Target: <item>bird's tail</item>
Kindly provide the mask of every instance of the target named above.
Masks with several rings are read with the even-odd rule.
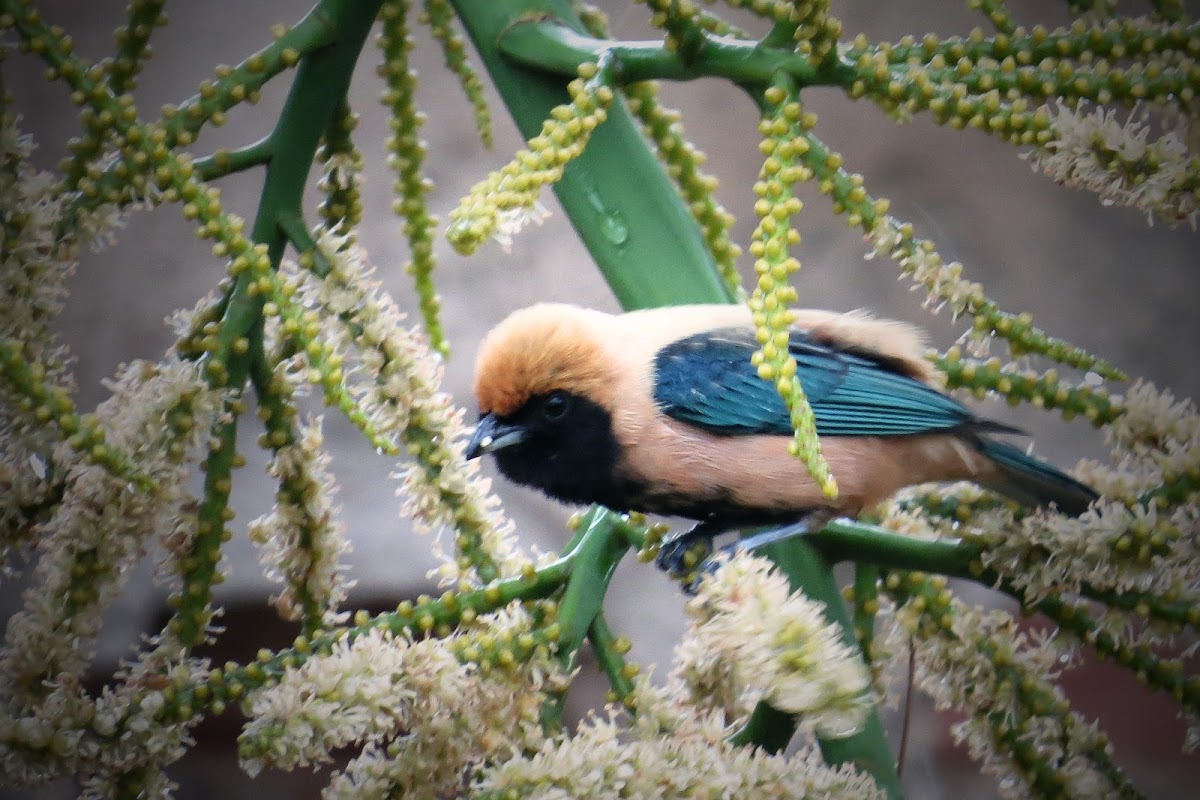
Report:
[[[980,437],[977,441],[980,451],[998,467],[1000,475],[999,480],[989,483],[989,487],[1025,505],[1032,506],[1046,506],[1053,503],[1060,512],[1073,516],[1081,515],[1098,496],[1094,490],[1045,462],[1038,459],[1011,445],[992,439]]]

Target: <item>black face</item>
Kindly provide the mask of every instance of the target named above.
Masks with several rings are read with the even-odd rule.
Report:
[[[495,451],[498,467],[509,480],[541,490],[550,496],[566,502],[583,504],[596,502],[621,508],[628,497],[629,487],[618,475],[619,447],[612,430],[611,416],[605,409],[589,399],[563,391],[533,397],[515,413],[497,420],[507,425],[519,426],[525,433],[521,441]]]

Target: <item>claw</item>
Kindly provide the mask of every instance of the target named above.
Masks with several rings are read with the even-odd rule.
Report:
[[[701,583],[705,577],[714,573],[722,566],[735,545],[729,545],[709,555],[687,576],[687,580],[683,584],[684,593],[690,596],[697,594]]]
[[[670,574],[678,576],[689,572],[709,557],[714,547],[712,536],[701,535],[693,537],[687,532],[662,543],[656,561],[657,566]]]
[[[669,574],[676,577],[688,576],[709,557],[713,550],[715,537],[728,529],[728,525],[709,518],[699,523],[692,528],[663,542],[655,561],[657,566]]]

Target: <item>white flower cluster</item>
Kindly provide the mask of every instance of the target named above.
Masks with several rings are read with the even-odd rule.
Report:
[[[407,499],[405,511],[427,530],[437,531],[444,527],[455,530],[461,542],[469,539],[475,552],[446,556],[440,573],[446,582],[464,581],[477,582],[480,563],[492,563],[500,576],[516,575],[529,560],[515,554],[511,522],[505,517],[488,481],[478,476],[479,464],[465,460],[463,412],[441,388],[442,363],[418,330],[405,327],[402,313],[372,279],[362,251],[335,232],[325,231],[318,245],[332,265],[332,272],[322,280],[306,273],[298,273],[300,299],[308,306],[328,309],[357,327],[354,338],[359,370],[370,378],[350,386],[379,432],[404,443],[417,462],[397,474],[404,481],[398,492]],[[349,377],[356,370],[343,367]]]
[[[76,237],[62,235],[61,227],[66,198],[56,195],[57,176],[34,168],[28,159],[35,147],[30,137],[19,132],[17,119],[9,113],[0,116],[0,229],[3,240],[3,267],[0,271],[0,298],[5,312],[0,317],[0,337],[36,344],[33,355],[37,360],[49,363],[61,362],[66,356],[54,340],[52,328],[67,296],[67,282],[76,267],[78,248]]]
[[[1134,591],[1163,596],[1182,591],[1194,598],[1200,585],[1200,544],[1193,533],[1197,518],[1196,507],[1161,512],[1154,507],[1128,506],[1120,502],[1100,500],[1088,511],[1078,517],[1044,513],[1024,518],[1018,526],[999,523],[988,530],[990,544],[982,555],[982,563],[1008,576],[1033,600],[1049,593],[1078,593],[1084,583],[1097,590]],[[997,513],[991,519],[1001,520],[1004,515]]]
[[[938,709],[958,708],[966,712],[967,718],[951,728],[956,738],[967,743],[971,756],[996,779],[1002,796],[1019,798],[1046,793],[1033,791],[1031,784],[1039,770],[1057,781],[1063,797],[1106,797],[1119,795],[1106,766],[1108,742],[1100,731],[1071,711],[1065,696],[1052,681],[1073,651],[1062,642],[1022,632],[1011,615],[999,610],[985,612],[960,601],[943,588],[941,595],[946,604],[939,615],[928,614],[932,603],[921,595],[901,605],[890,618],[882,619],[885,651],[904,654],[914,647],[915,684],[933,699]],[[1026,755],[1024,763],[1013,756],[1015,751]]]
[[[323,174],[318,187],[326,191],[332,188],[344,190],[355,189],[361,186],[363,182],[361,157],[352,152],[335,152],[325,161]]]
[[[162,648],[147,653],[115,687],[107,687],[97,699],[88,697],[75,677],[62,674],[45,685],[45,695],[32,711],[17,717],[0,712],[0,778],[6,786],[36,785],[67,775],[85,776],[82,798],[105,798],[128,795],[131,791],[144,798],[168,797],[172,786],[162,769],[181,757],[190,743],[188,730],[199,718],[193,715],[182,718],[171,706],[171,690],[203,680],[206,664],[197,660],[164,664]]]
[[[748,718],[759,696],[746,690],[746,686],[739,679],[739,673],[733,661],[707,649],[707,643],[697,636],[685,634],[675,648],[670,685],[676,692],[698,708],[711,712],[719,712],[730,724]]]
[[[253,776],[270,767],[289,768],[328,761],[333,751],[350,744],[376,741],[409,732],[415,719],[431,716],[453,698],[464,695],[469,678],[450,649],[437,639],[414,642],[375,630],[350,642],[343,637],[330,654],[311,657],[301,667],[288,671],[278,684],[255,693],[249,702],[250,721],[239,738],[239,750],[243,768]]]
[[[1075,476],[1105,498],[1120,501],[1128,505],[1136,505],[1144,495],[1162,487],[1163,472],[1151,461],[1143,457],[1120,453],[1116,448],[1111,457],[1105,461],[1086,459],[1080,461],[1074,471]],[[1111,438],[1112,426],[1106,428],[1106,432]]]
[[[881,527],[910,538],[934,541],[959,538],[958,525],[956,521],[929,514],[918,506],[909,505],[911,498],[919,497],[927,490],[937,491],[939,497],[956,499],[968,502],[981,496],[984,492],[976,484],[958,482],[948,485],[917,485],[902,491],[892,499],[879,506]]]
[[[870,679],[863,661],[842,640],[839,627],[826,621],[823,605],[797,593],[791,594],[785,577],[773,569],[769,560],[740,551],[702,580],[696,596],[687,605],[693,623],[677,656],[676,677],[697,697],[716,688],[721,705],[742,715],[755,700],[763,699],[779,710],[797,714],[822,737],[841,738],[860,731],[870,704]]]
[[[0,342],[24,345],[26,357],[43,365],[46,383],[70,389],[69,357],[51,330],[67,294],[66,283],[75,268],[77,249],[70,237],[59,237],[56,230],[62,221],[62,200],[54,195],[55,175],[34,169],[28,159],[34,147],[31,137],[22,134],[12,114],[0,114],[0,309]],[[41,422],[0,384],[0,565],[8,566],[7,552],[28,542],[32,533],[24,511],[41,505],[52,491],[49,457],[55,442],[54,428]]]
[[[50,425],[32,425],[29,415],[22,413],[18,401],[0,388],[0,581],[13,568],[10,553],[33,542],[34,525],[30,524],[37,511],[51,500],[55,481],[60,478],[47,456],[54,448],[54,432]]]
[[[1194,401],[1187,399],[1177,400],[1169,390],[1160,390],[1151,383],[1140,380],[1129,389],[1123,400],[1124,413],[1108,427],[1109,443],[1134,455],[1154,459],[1160,466],[1164,476],[1186,474],[1200,460],[1195,451],[1200,442],[1200,419]]]
[[[299,427],[296,441],[277,449],[269,467],[270,473],[282,484],[272,511],[249,524],[250,539],[260,546],[260,557],[268,579],[284,583],[284,588],[271,600],[286,620],[302,619],[306,602],[330,624],[337,623],[337,609],[351,585],[339,561],[350,546],[342,523],[331,500],[338,487],[328,469],[330,458],[322,446],[321,417]]]
[[[1106,434],[1113,451],[1110,465],[1086,461],[1078,472],[1105,496],[1088,511],[1077,518],[1047,513],[1031,515],[1018,524],[1002,511],[970,521],[991,543],[983,555],[983,563],[1000,571],[1035,598],[1051,592],[1077,593],[1083,582],[1098,590],[1135,591],[1199,602],[1200,593],[1200,507],[1194,502],[1195,490],[1182,490],[1173,503],[1161,498],[1146,503],[1143,498],[1175,481],[1200,482],[1200,418],[1192,401],[1181,401],[1145,382],[1137,382],[1123,399],[1125,413],[1109,426]]]
[[[671,702],[666,694],[642,683],[635,692],[638,717],[630,726],[620,723],[616,711],[586,720],[572,736],[547,741],[537,753],[505,761],[483,772],[472,788],[471,797],[490,798],[522,797],[537,800],[645,798],[681,798],[715,797],[743,800],[754,798],[808,798],[870,800],[884,796],[871,779],[848,765],[829,767],[815,749],[803,749],[791,755],[769,754],[758,748],[740,747],[729,743],[721,714],[706,714]]]
[[[0,310],[0,343],[20,347],[24,360],[37,366],[39,381],[53,388],[69,391],[73,386],[71,355],[55,334],[55,323],[68,294],[67,283],[76,269],[81,243],[103,241],[121,221],[112,205],[67,208],[74,198],[58,192],[60,178],[52,172],[38,170],[29,159],[35,147],[33,139],[19,130],[19,117],[0,111]],[[57,442],[56,429],[4,388],[0,380],[0,576],[12,567],[7,553],[29,543],[33,532],[28,517],[52,503],[57,487],[66,472],[51,455]]]
[[[535,201],[530,207],[523,206],[498,210],[495,217],[495,226],[492,237],[506,254],[511,254],[515,237],[525,228],[531,224],[541,225],[552,213],[539,201]]]
[[[1122,122],[1119,109],[1080,103],[1075,109],[1061,102],[1049,109],[1055,137],[1045,145],[1025,155],[1033,167],[1059,183],[1095,192],[1106,205],[1116,204],[1138,209],[1146,213],[1151,222],[1157,217],[1172,225],[1185,220],[1194,230],[1200,217],[1200,201],[1192,187],[1200,174],[1200,155],[1189,148],[1188,117],[1182,114],[1160,115],[1159,123],[1174,122],[1174,126],[1151,141],[1150,109],[1145,106],[1136,107]]]
[[[242,765],[251,775],[271,766],[286,768],[330,761],[332,751],[354,743],[365,748],[327,787],[325,797],[384,798],[419,790],[434,798],[456,794],[469,770],[487,760],[510,758],[519,751],[538,747],[542,740],[539,714],[547,696],[542,691],[554,670],[545,652],[511,670],[483,670],[457,659],[454,647],[473,637],[469,634],[417,641],[374,631],[349,642],[343,639],[329,655],[314,656],[299,668],[289,670],[278,684],[259,691],[248,700],[251,717],[239,741]],[[530,621],[524,613],[502,612],[495,619],[502,628],[519,624],[527,633]]]
[[[156,364],[138,361],[126,366],[116,380],[106,383],[113,395],[97,408],[96,415],[106,435],[107,446],[119,451],[153,482],[153,488],[144,490],[113,477],[105,468],[79,461],[73,449],[63,442],[53,455],[56,462],[65,466],[64,495],[46,521],[37,524],[36,537],[38,561],[32,587],[24,594],[24,608],[9,620],[0,661],[0,700],[12,710],[33,706],[42,692],[41,681],[63,674],[80,675],[90,660],[104,609],[118,593],[130,568],[159,537],[194,529],[194,511],[186,484],[191,469],[182,456],[201,442],[216,419],[221,399],[207,386],[194,364],[172,359]],[[174,414],[187,415],[187,425],[171,427]]]

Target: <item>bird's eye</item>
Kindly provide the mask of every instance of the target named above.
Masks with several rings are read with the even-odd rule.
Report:
[[[543,415],[547,420],[554,421],[561,420],[567,413],[570,407],[570,398],[565,392],[559,391],[555,391],[545,398],[542,409]]]

